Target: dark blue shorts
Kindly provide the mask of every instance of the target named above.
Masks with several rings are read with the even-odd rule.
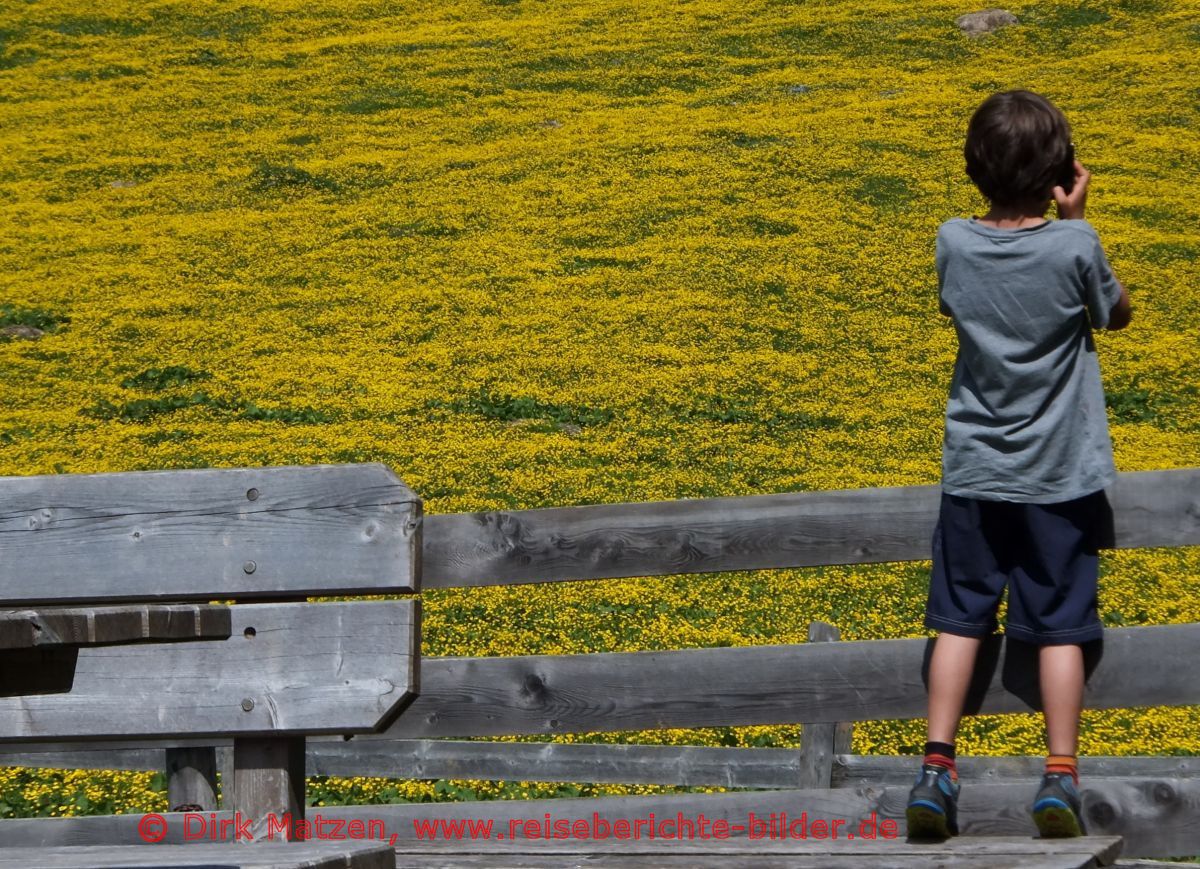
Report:
[[[933,541],[933,563],[925,626],[959,636],[983,637],[997,630],[996,613],[1006,585],[1009,593],[1005,632],[1016,639],[1040,645],[1077,644],[1101,638],[1103,628],[1097,613],[1098,547],[1107,504],[1103,490],[1075,500],[1054,504],[1034,504],[970,499],[943,493]]]

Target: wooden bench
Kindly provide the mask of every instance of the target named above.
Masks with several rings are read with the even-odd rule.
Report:
[[[273,816],[303,820],[305,738],[312,735],[369,733],[385,728],[413,701],[417,686],[419,606],[416,599],[307,603],[308,596],[403,594],[417,591],[422,513],[419,499],[383,465],[359,465],[0,478],[0,531],[5,533],[0,566],[0,625],[0,743],[91,743],[105,739],[168,740],[172,803],[216,809],[216,763],[209,742],[225,740],[231,747],[231,775],[226,780],[226,806],[248,820],[251,834],[260,840]],[[353,865],[380,865],[376,856]],[[82,865],[98,865],[99,851]]]
[[[491,820],[499,824],[551,814],[566,821],[706,813],[734,824],[752,811],[848,820],[901,819],[915,759],[850,755],[848,733],[853,721],[924,717],[923,667],[932,644],[922,639],[837,642],[835,629],[817,624],[807,644],[656,652],[422,659],[419,697],[382,732],[361,731],[351,739],[315,736],[307,740],[304,762],[310,774],[703,785],[755,789],[732,793],[479,803],[327,807],[321,813],[332,818],[383,821],[402,865],[544,865],[601,860],[616,865],[751,863],[754,848],[772,847],[785,865],[1001,865],[1085,865],[1110,863],[1123,843],[1126,856],[1200,854],[1200,766],[1188,758],[1083,758],[1084,808],[1094,836],[1065,846],[1036,841],[1026,811],[1041,758],[963,758],[962,774],[989,782],[963,790],[964,837],[923,851],[905,842],[710,843],[678,848],[665,844],[508,841],[436,842],[419,839],[414,821]],[[424,588],[486,585],[927,559],[939,492],[930,486],[426,516],[419,548]],[[1188,667],[1145,667],[1146,660],[1188,660],[1200,654],[1200,623],[1107,630],[1100,656],[1092,654],[1086,701],[1089,708],[1199,704],[1200,676]],[[1200,468],[1122,474],[1110,494],[1112,548],[1200,545]],[[460,741],[493,736],[789,723],[805,722],[804,744],[797,750]],[[1039,707],[1029,647],[996,641],[985,647],[970,700],[970,713],[1025,712]],[[0,764],[161,769],[164,755],[133,739],[100,744],[0,745]],[[136,842],[136,817],[0,821],[6,842],[31,845]],[[227,755],[237,740],[206,741]]]

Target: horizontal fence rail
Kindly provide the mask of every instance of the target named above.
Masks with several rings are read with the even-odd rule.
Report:
[[[905,639],[651,652],[497,658],[425,658],[421,664],[421,695],[386,733],[388,737],[433,738],[821,722],[922,718],[927,712],[922,669],[932,641]],[[1200,704],[1200,669],[1185,667],[1146,667],[1145,661],[1191,660],[1200,657],[1200,623],[1106,630],[1101,657],[1090,676],[1084,702],[1088,708]],[[1038,708],[1036,647],[992,638],[982,647],[976,680],[968,697],[967,714],[1025,712]],[[1089,647],[1092,662],[1099,647]]]
[[[423,583],[426,588],[523,583],[921,560],[928,559],[941,490],[937,485],[616,504],[426,516],[423,548]],[[1200,545],[1200,468],[1122,473],[1108,494],[1114,520],[1106,546],[1118,548]]]
[[[591,822],[595,816],[608,823],[654,815],[659,818],[696,817],[702,813],[709,820],[745,824],[749,814],[785,813],[791,818],[847,819],[854,830],[874,813],[876,820],[893,819],[902,827],[910,784],[892,787],[830,788],[670,795],[321,807],[322,818],[384,822],[386,836],[396,833],[399,853],[418,845],[415,821],[490,819],[505,833],[511,820],[538,820],[549,814],[556,820]],[[1083,783],[1083,810],[1092,836],[1124,836],[1126,856],[1159,857],[1200,852],[1200,780],[1162,778],[1128,779],[1094,778]],[[1027,811],[1035,783],[1018,782],[963,789],[959,805],[959,821],[965,840],[975,836],[1022,836],[1035,845],[1035,829]],[[56,819],[14,819],[3,821],[6,845],[43,847],[70,844],[135,844],[140,842],[137,814]],[[164,814],[168,843],[182,840],[183,823],[180,815]],[[461,848],[463,842],[425,843],[419,847]],[[824,842],[825,846],[850,848],[858,842]],[[707,849],[717,839],[693,844]],[[575,842],[591,850],[596,841]],[[218,812],[216,819],[231,818],[228,812]],[[612,847],[630,844],[614,840]]]
[[[354,741],[451,738],[652,729],[922,718],[927,714],[923,671],[931,640],[903,639],[646,652],[491,658],[424,658],[420,664],[420,694],[385,732],[359,735]],[[1200,704],[1200,669],[1188,667],[1146,667],[1144,662],[1200,659],[1200,623],[1106,630],[1102,646],[1088,646],[1090,673],[1084,698],[1087,709]],[[975,680],[968,695],[967,714],[1026,712],[1039,708],[1035,647],[992,637],[982,646]]]
[[[47,604],[234,599],[302,599],[306,596],[411,592],[417,590],[422,516],[420,499],[383,464],[366,464],[0,477],[0,608]]]
[[[762,789],[797,788],[803,766],[803,752],[790,748],[740,748],[627,744],[527,743],[443,740],[331,740],[309,739],[306,754],[306,775],[323,776],[639,784]],[[43,746],[6,745],[0,755],[0,766],[75,769],[163,770],[165,749],[103,749],[64,751]],[[1085,778],[1200,778],[1200,757],[1086,756],[1079,759],[1080,775]],[[910,785],[919,757],[836,754],[832,766],[832,787]],[[986,783],[1018,780],[1037,781],[1044,770],[1045,756],[999,757],[959,756],[958,768],[964,781]]]

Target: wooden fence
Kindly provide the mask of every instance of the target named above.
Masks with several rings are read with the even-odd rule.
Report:
[[[418,696],[381,726],[354,728],[299,718],[290,728],[308,735],[303,757],[308,774],[673,784],[761,789],[748,792],[436,806],[438,817],[605,816],[687,811],[734,817],[752,807],[844,817],[900,816],[917,759],[850,755],[850,723],[857,721],[924,717],[924,669],[932,643],[921,639],[838,642],[835,629],[817,624],[807,644],[631,653],[420,660]],[[37,549],[0,563],[0,602],[23,606],[40,586],[42,600],[77,602],[270,598],[927,559],[939,495],[933,486],[423,516],[411,496],[369,486],[350,497],[313,479],[288,496],[265,500],[289,528],[268,527],[263,517],[238,518],[230,527],[261,532],[260,542],[280,545],[305,537],[304,549],[276,556],[232,547],[217,572],[196,571],[193,558],[165,556],[181,576],[162,586],[123,577],[72,586],[72,561],[64,554],[51,571],[58,583],[50,592],[32,578]],[[1124,836],[1126,855],[1159,856],[1200,853],[1200,764],[1188,758],[1084,758],[1085,812],[1092,832]],[[213,771],[227,764],[235,742],[227,725],[182,726],[164,753],[114,725],[100,733],[58,725],[55,745],[31,743],[48,732],[21,726],[0,700],[0,765],[173,770],[172,781],[191,775],[202,787],[175,789],[214,803]],[[1200,623],[1109,630],[1089,660],[1087,708],[1200,704],[1200,676],[1189,666],[1147,666],[1147,662],[1185,661],[1200,652]],[[1110,492],[1109,548],[1200,545],[1200,468],[1122,474]],[[476,741],[479,737],[804,722],[804,745],[797,750]],[[1040,771],[1041,758],[962,758],[963,780],[984,779],[989,787],[964,788],[965,832],[1028,836],[1033,830],[1023,810]],[[985,646],[969,701],[970,713],[1020,712],[1038,709],[1035,649],[996,639]],[[35,845],[135,840],[134,818],[96,817],[64,821],[1,821],[6,843]],[[96,532],[117,560],[139,552],[128,521],[109,532],[109,515],[82,510],[44,520],[78,520],[76,559]],[[323,808],[325,815],[384,819],[401,838],[413,836],[411,819],[431,816],[430,805]],[[174,517],[142,537],[163,537],[216,511],[208,504],[183,511],[163,490],[160,515]],[[349,569],[338,555],[352,538],[372,553],[370,565]],[[21,529],[46,498],[34,492],[6,516]],[[240,616],[252,606],[234,606],[233,636],[260,619]],[[152,575],[161,565],[147,557],[135,575]],[[406,580],[385,571],[407,557]],[[353,525],[350,535],[331,526],[335,516]],[[318,612],[329,605],[273,604]],[[363,657],[364,676],[376,663]]]

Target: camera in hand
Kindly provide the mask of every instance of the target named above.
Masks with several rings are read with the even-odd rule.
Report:
[[[1057,183],[1067,194],[1071,193],[1075,182],[1075,150],[1072,142],[1068,147],[1067,155],[1065,159],[1064,163],[1060,169]]]

